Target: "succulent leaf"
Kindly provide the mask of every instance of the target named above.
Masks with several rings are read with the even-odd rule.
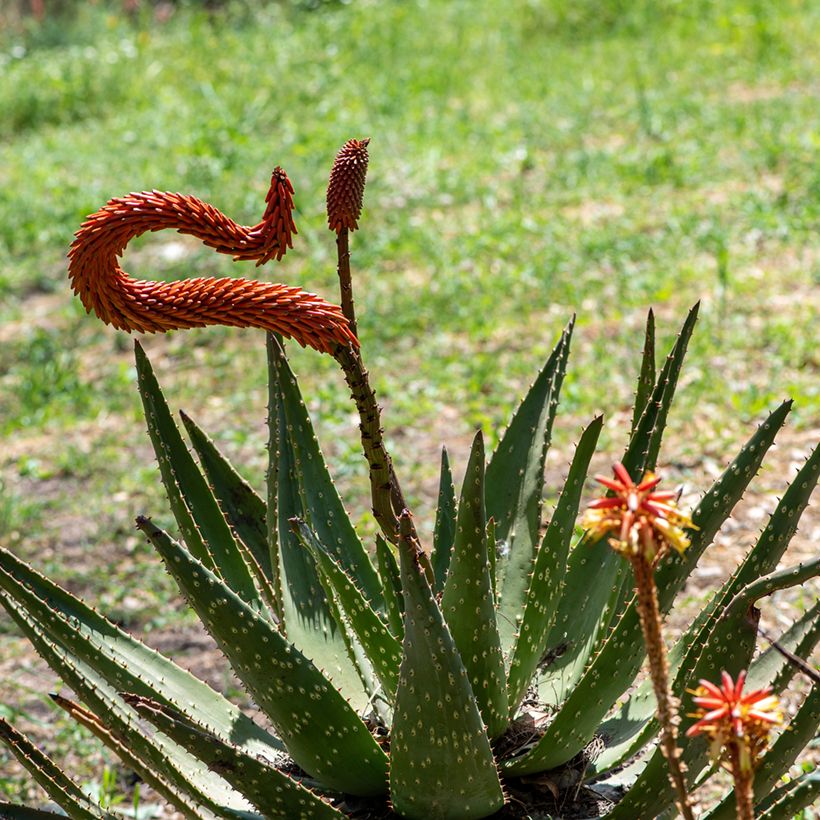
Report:
[[[479,430],[474,439],[459,501],[454,542],[450,564],[441,599],[440,608],[464,665],[477,703],[491,739],[500,735],[510,722],[505,669],[497,623],[486,534],[485,493],[485,462],[483,436]]]
[[[182,546],[149,521],[141,518],[137,522],[157,549],[185,595],[232,665],[235,672],[270,719],[295,762],[329,788],[360,795],[378,794],[385,789],[387,758],[361,720],[326,676],[306,657]]]
[[[524,695],[547,648],[547,639],[560,598],[569,549],[585,480],[589,466],[603,423],[603,416],[598,416],[583,431],[554,513],[545,533],[536,557],[526,601],[526,608],[515,644],[510,665],[508,684],[511,711],[515,709]]]
[[[293,521],[294,530],[311,554],[328,586],[328,597],[334,596],[377,675],[388,698],[392,702],[395,695],[402,646],[372,609],[368,601],[336,559],[319,540],[317,536],[305,522]]]
[[[188,708],[193,703],[200,727],[237,745],[250,754],[276,759],[285,748],[278,739],[254,722],[229,701],[205,683],[115,625],[77,598],[37,572],[10,552],[0,547],[0,584],[17,606],[25,610],[37,624],[48,624],[49,640],[59,643],[113,687],[124,688],[178,708]]]
[[[151,784],[154,789],[191,820],[204,820],[208,810],[222,815],[226,808],[241,808],[245,803],[222,779],[211,773],[172,741],[146,737],[137,723],[137,716],[121,699],[113,688],[91,668],[73,656],[71,650],[53,641],[46,635],[44,626],[5,592],[0,592],[0,601],[43,659],[98,715],[105,715],[105,721],[118,743],[112,748],[116,753],[118,745],[127,744],[133,755],[131,762],[138,774]]]
[[[588,541],[584,538],[570,553],[565,579],[565,587],[547,644],[552,661],[539,686],[539,694],[547,705],[556,706],[562,703],[582,677],[593,655],[600,647],[607,630],[619,620],[632,595],[628,565],[611,550],[590,550]],[[697,305],[689,313],[668,356],[630,437],[622,462],[631,475],[638,477],[655,464],[647,459],[655,441],[659,445],[664,429],[665,419],[674,396],[678,375],[697,316]]]
[[[245,480],[198,425],[185,412],[180,412],[181,418],[207,478],[223,513],[239,539],[246,545],[269,581],[273,579],[271,559],[267,541],[266,516],[265,502]]]
[[[137,342],[135,348],[137,376],[149,433],[172,509],[183,537],[192,554],[217,573],[243,599],[263,609],[251,572],[244,560],[229,526],[215,498],[188,449],[176,425],[142,346]]]
[[[640,684],[613,716],[601,724],[600,734],[607,738],[607,747],[591,768],[591,772],[598,775],[620,765],[639,751],[656,733],[658,728],[655,719],[656,703],[649,680]],[[691,679],[691,670],[704,645],[712,639],[716,618],[712,618],[705,627],[695,629],[690,627],[672,649],[669,656],[670,669],[673,680],[672,691],[679,699],[683,699],[687,687],[694,683]],[[790,675],[794,674],[794,667],[779,653],[771,647],[751,661],[747,678],[748,685],[755,690],[771,684],[776,693],[783,691]],[[790,627],[778,642],[785,649],[802,657],[809,657],[820,636],[820,603],[818,603]]]
[[[62,770],[25,735],[17,730],[4,719],[0,718],[0,739],[12,752],[19,762],[31,775],[34,779],[59,806],[77,820],[99,820],[112,817],[98,808],[88,798],[65,774]]]
[[[699,302],[689,312],[657,379],[656,383],[631,436],[622,462],[630,474],[638,477],[655,470],[668,415],[675,394],[679,376],[699,311]],[[616,577],[613,582],[613,588],[617,588],[618,593],[613,606],[608,608],[609,616],[602,626],[606,628],[614,624],[622,613],[632,596],[632,585],[626,580],[629,576],[625,562],[619,562],[616,569]]]
[[[163,733],[170,737],[224,778],[241,793],[267,818],[293,818],[297,820],[324,820],[328,818],[340,818],[344,816],[322,798],[277,768],[203,731],[179,712],[149,699],[126,694],[124,700]]]
[[[504,652],[509,654],[522,618],[532,565],[539,540],[545,462],[567,362],[574,323],[574,317],[567,326],[544,367],[517,410],[490,460],[486,470],[486,512],[495,522],[496,536],[505,546],[497,564],[498,622]]]
[[[756,431],[732,462],[704,496],[691,517],[698,529],[691,534],[691,544],[682,558],[672,557],[661,564],[656,575],[661,612],[668,612],[677,593],[703,553],[757,471],[791,407],[791,401],[780,405]],[[568,694],[567,703],[571,698],[578,704],[591,698],[598,704],[594,709],[583,711],[589,722],[583,721],[586,728],[582,745],[590,740],[593,724],[604,717],[608,705],[612,705],[637,674],[644,653],[635,606],[629,606],[600,647],[594,660],[584,667],[583,678],[570,686],[567,674],[557,680],[555,674],[545,676],[539,688],[540,693],[547,698],[557,689],[556,683],[561,683]],[[580,594],[578,578],[571,588],[568,580],[566,593]],[[598,694],[598,685],[606,685],[609,695]],[[613,676],[602,670],[617,668],[617,674]],[[614,554],[612,550],[591,550],[595,552]],[[587,680],[592,691],[587,691],[583,680]],[[571,572],[573,554],[571,552],[570,567]],[[593,575],[593,585],[598,582]],[[548,646],[555,645],[551,639]],[[583,542],[574,552],[583,547]]]
[[[536,747],[522,759],[508,765],[512,773],[523,774],[560,765],[568,760],[591,740],[602,719],[635,678],[645,655],[637,611],[633,603],[627,607],[583,672],[582,676],[571,688],[559,711]],[[675,595],[685,582],[687,576],[755,473],[789,410],[790,403],[786,402],[758,429],[733,462],[706,494],[693,515],[693,519],[700,529],[692,534],[692,542],[682,560],[672,556],[661,564],[656,574],[660,609],[665,613],[671,608]],[[549,693],[554,680],[545,675],[538,690],[544,694]],[[583,541],[575,550],[585,548]]]
[[[64,815],[49,811],[35,809],[20,805],[12,804],[0,801],[0,817],[3,820],[52,820],[63,817]]]
[[[368,682],[363,678],[361,665],[353,655],[344,629],[337,623],[331,602],[327,602],[314,560],[290,528],[289,520],[295,517],[306,522],[362,591],[378,614],[384,613],[384,600],[380,581],[349,519],[326,467],[295,379],[279,341],[268,335],[270,462],[268,477],[268,514],[269,542],[275,565],[274,572],[284,632],[290,642],[321,668],[333,671],[334,683],[355,708],[365,708],[369,701]]]
[[[388,544],[381,534],[376,534],[376,554],[379,572],[382,581],[387,620],[388,625],[393,635],[400,639],[403,637],[403,601],[399,571],[395,556]]]
[[[76,702],[55,693],[50,693],[52,700],[72,717],[77,722],[89,730],[120,758],[124,765],[139,773],[143,780],[162,794],[164,785],[162,781],[152,769],[138,756],[134,754],[129,744],[108,729],[102,719]],[[219,816],[234,818],[241,817],[245,820],[251,820],[252,816],[246,812],[222,806],[215,813]],[[188,816],[199,818],[203,816],[198,812],[190,812]]]
[[[320,540],[337,559],[375,608],[383,610],[383,600],[380,580],[349,518],[326,466],[294,374],[289,365],[283,349],[273,337],[269,337],[269,358],[271,381],[271,390],[275,389],[284,415],[284,435],[289,442],[295,459],[292,478],[304,509],[304,515],[300,517],[308,523]]]
[[[783,818],[795,818],[801,810],[814,804],[820,794],[820,770],[816,769],[791,781],[775,790],[768,797],[755,807],[755,812],[758,820],[783,820]]]
[[[650,308],[647,315],[644,346],[643,348],[641,365],[633,410],[633,416],[630,430],[633,434],[645,410],[655,384],[656,377],[655,348],[655,323],[653,310]]]
[[[722,609],[739,589],[776,568],[785,551],[820,477],[820,445],[812,452],[789,485],[752,550],[745,557],[719,595],[714,596],[696,618],[693,629]],[[742,471],[748,477],[753,467],[748,462],[741,465],[740,455],[712,491],[703,498],[691,518],[700,529],[693,536],[690,550],[698,554],[693,558],[688,550],[683,560],[692,567],[732,509],[725,504],[726,494],[731,498],[740,497],[731,479]],[[761,431],[779,427],[792,402],[785,402],[762,427]],[[753,440],[743,448],[753,452],[760,443]],[[719,512],[710,514],[710,508]],[[754,465],[755,473],[759,465]]]
[[[351,655],[349,641],[342,625],[338,623],[332,601],[327,600],[314,560],[290,527],[289,520],[293,518],[305,519],[307,515],[300,490],[301,480],[283,403],[279,395],[271,397],[271,406],[279,419],[271,425],[275,427],[276,449],[271,449],[272,463],[269,474],[269,484],[275,476],[275,492],[269,496],[268,510],[274,509],[276,513],[271,522],[270,545],[274,556],[278,598],[281,608],[281,629],[289,641],[321,669],[332,670],[334,684],[356,709],[364,708],[369,700],[367,682],[363,680],[361,667]]]
[[[684,675],[672,686],[678,697],[690,683],[688,672],[692,667],[713,626],[714,621],[742,587],[754,581],[765,573],[773,571],[782,557],[807,505],[820,473],[820,446],[807,460],[788,487],[756,543],[735,571],[699,614],[670,653],[670,664],[673,677],[681,670]],[[617,765],[654,734],[655,725],[653,720],[655,704],[650,684],[646,682],[638,688],[613,717],[602,725],[601,729],[611,740],[608,748],[594,765],[599,772]],[[762,658],[757,658],[750,670],[750,685],[761,686],[774,682],[759,680],[762,669]],[[803,631],[789,630],[787,638],[790,644],[799,638],[804,639]],[[775,668],[782,669],[782,659],[774,658]],[[808,657],[801,651],[797,652],[803,657]]]
[[[781,589],[798,585],[820,574],[820,558],[763,577],[744,587],[733,599],[715,626],[708,650],[704,649],[690,673],[690,680],[713,677],[717,670],[725,670],[735,677],[741,668],[747,668],[755,646],[756,634],[756,620],[750,623],[749,616],[757,600]],[[665,770],[665,761],[657,747],[647,760],[642,762],[642,770],[624,797],[608,816],[615,820],[626,820],[641,816],[655,816],[673,803],[672,791]],[[688,769],[690,781],[703,768],[707,760],[706,742],[701,738],[690,741],[683,749],[682,757]],[[683,714],[681,726],[682,734],[694,721],[694,717]]]
[[[391,800],[396,811],[410,820],[425,820],[429,818],[450,818],[460,820],[485,817],[502,807],[504,798],[488,737],[463,663],[419,562],[419,547],[410,538],[409,513],[400,516],[400,567],[405,605],[405,631],[391,742],[390,788]]]
[[[670,353],[665,361],[654,388],[635,427],[622,461],[628,472],[637,476],[655,469],[667,418],[677,386],[677,382],[699,311],[699,302],[689,312]]]
[[[435,580],[435,591],[439,593],[443,590],[450,562],[455,535],[456,521],[456,498],[447,450],[443,446],[441,456],[440,477],[431,558],[431,562]]]

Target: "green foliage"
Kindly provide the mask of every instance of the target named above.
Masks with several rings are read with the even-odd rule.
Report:
[[[335,491],[292,370],[277,339],[268,339],[271,453],[265,502],[188,417],[182,417],[202,466],[189,454],[143,351],[137,346],[137,370],[149,431],[184,543],[143,517],[137,522],[276,733],[265,731],[212,690],[4,550],[0,552],[0,601],[39,651],[86,704],[60,704],[189,817],[338,817],[355,808],[358,797],[387,801],[406,818],[478,818],[493,815],[523,778],[538,776],[558,783],[583,761],[571,789],[613,797],[612,818],[660,815],[673,804],[662,755],[656,747],[655,697],[646,682],[635,686],[644,656],[638,618],[620,567],[607,551],[573,536],[583,488],[603,423],[597,416],[582,433],[563,488],[549,488],[558,500],[549,521],[543,521],[544,459],[568,360],[570,327],[565,331],[488,462],[481,433],[475,437],[459,495],[454,492],[446,454],[442,460],[434,559],[428,573],[406,511],[402,515],[398,551],[378,537],[375,569]],[[684,632],[670,654],[672,693],[679,698],[700,679],[749,668],[749,681],[783,691],[794,671],[779,653],[753,657],[757,635],[748,617],[761,598],[820,575],[820,560],[776,571],[820,474],[820,448],[806,460],[748,555]],[[764,422],[697,505],[689,551],[666,559],[657,573],[660,608],[667,613],[704,551],[752,480],[791,407],[786,401]],[[650,318],[626,461],[636,475],[655,463],[696,313],[692,310],[664,365],[656,374],[654,324]],[[812,800],[817,781],[810,775],[771,791],[818,726],[818,709],[814,689],[794,718],[793,729],[777,739],[763,760],[756,798],[765,817]],[[2,736],[66,810],[78,817],[102,816],[57,767],[5,722]],[[806,657],[820,638],[815,607],[781,637],[782,647]],[[705,782],[710,772],[704,741],[697,737],[683,747],[691,784]],[[157,727],[152,734],[136,728],[137,713]],[[729,796],[711,814],[724,817]],[[596,743],[604,748],[595,762],[590,750]]]

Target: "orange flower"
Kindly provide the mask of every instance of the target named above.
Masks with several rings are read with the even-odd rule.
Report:
[[[628,556],[642,553],[651,564],[660,556],[668,544],[682,554],[690,542],[683,528],[696,529],[689,516],[678,510],[676,502],[677,494],[673,491],[654,491],[662,479],[650,472],[646,472],[640,484],[635,484],[622,463],[618,462],[613,465],[614,479],[598,476],[594,479],[614,493],[591,503],[582,520],[581,524],[593,539],[597,540],[611,533],[617,534],[609,540],[610,545],[617,551]]]
[[[736,683],[726,671],[722,672],[722,685],[718,686],[706,680],[701,680],[700,685],[694,692],[693,702],[700,708],[690,716],[699,718],[687,731],[687,736],[703,734],[710,738],[710,750],[714,759],[721,760],[729,746],[736,745],[741,765],[748,770],[752,769],[767,745],[771,727],[782,723],[783,717],[777,697],[773,695],[770,686],[743,693],[746,670],[740,672]]]
[[[359,344],[341,308],[296,287],[241,278],[199,278],[169,282],[132,279],[120,266],[118,260],[130,240],[147,232],[170,228],[195,237],[218,252],[233,256],[235,260],[256,260],[258,265],[283,257],[297,230],[293,220],[293,188],[283,169],[274,169],[262,220],[254,226],[241,226],[209,204],[191,196],[155,191],[136,193],[113,199],[83,222],[69,251],[69,276],[73,288],[88,312],[92,311],[105,323],[129,332],[159,332],[218,324],[241,327],[255,327],[275,332],[330,354],[340,345]]]

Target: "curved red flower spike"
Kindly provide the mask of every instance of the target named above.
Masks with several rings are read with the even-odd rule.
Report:
[[[113,199],[83,222],[69,251],[69,276],[73,288],[88,312],[92,311],[105,323],[129,332],[159,332],[217,324],[242,327],[256,327],[275,332],[323,352],[332,352],[338,344],[358,343],[339,307],[296,287],[239,278],[200,278],[171,282],[134,280],[119,265],[118,260],[129,241],[145,232],[170,229],[195,237],[218,252],[231,255],[236,260],[256,260],[258,266],[274,258],[280,259],[291,245],[296,228],[292,218],[293,188],[285,172],[277,167],[273,173],[262,220],[252,227],[241,226],[210,205],[192,196],[156,191],[136,193]]]

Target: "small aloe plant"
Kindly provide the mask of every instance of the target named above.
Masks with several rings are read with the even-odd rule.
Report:
[[[117,254],[100,257],[74,243],[74,284],[88,307],[123,329],[147,328],[153,304],[162,307],[157,329],[221,321],[267,327],[269,466],[264,494],[258,494],[188,415],[180,415],[192,453],[164,398],[151,364],[138,343],[135,364],[149,432],[178,530],[177,538],[142,515],[136,520],[265,719],[258,723],[211,688],[6,551],[0,548],[0,603],[78,700],[55,696],[55,701],[187,818],[481,818],[493,816],[604,816],[619,820],[672,815],[677,795],[667,775],[667,748],[660,743],[655,686],[639,677],[646,653],[640,595],[634,596],[628,567],[616,553],[591,546],[601,532],[576,525],[589,466],[604,420],[596,416],[581,432],[563,486],[548,488],[558,500],[548,520],[543,519],[544,468],[574,330],[571,320],[488,459],[481,432],[475,436],[459,493],[455,492],[447,452],[443,451],[433,544],[423,548],[382,439],[380,416],[356,339],[348,235],[359,225],[368,141],[350,141],[337,158],[328,195],[329,226],[336,232],[343,302],[339,309],[307,294],[270,287],[257,301],[247,280],[238,318],[227,309],[200,314],[192,300],[203,289],[230,287],[202,280],[185,293],[183,319],[173,316],[174,297],[155,283],[143,290],[121,270],[106,284]],[[757,601],[820,575],[820,559],[777,570],[820,473],[820,447],[808,457],[745,558],[670,649],[666,669],[669,697],[677,701],[700,680],[748,669],[748,685],[782,693],[796,669],[773,647],[755,656]],[[340,363],[361,417],[362,446],[369,464],[374,517],[381,530],[368,546],[354,527],[333,484],[280,336],[284,335],[331,353]],[[791,409],[787,400],[759,427],[691,513],[674,518],[687,549],[667,555],[653,574],[657,611],[667,613],[704,552],[752,480]],[[656,468],[664,429],[698,308],[692,309],[666,360],[656,373],[654,319],[649,315],[631,433],[619,465],[620,478],[635,481]],[[771,791],[818,729],[817,686],[758,763],[753,800],[764,817],[805,806],[816,796],[818,780],[811,774]],[[240,258],[269,258],[283,254],[292,230],[281,209],[254,228],[228,225],[231,242],[214,235],[220,220],[199,201],[170,199],[183,229]],[[107,817],[50,758],[6,721],[0,721],[0,736],[57,805],[75,819]],[[106,252],[105,230],[114,230],[120,251],[128,237],[157,226],[180,227],[170,212],[130,212],[125,198],[86,225],[112,222],[101,231],[86,229],[85,240]],[[712,774],[706,740],[683,736],[679,768],[690,792]],[[817,603],[777,640],[787,654],[808,657],[820,636]],[[1,818],[49,817],[35,810],[0,804]],[[708,811],[710,819],[732,816],[728,798]],[[284,209],[291,199],[280,175],[273,178]],[[186,201],[208,224],[179,214]],[[695,718],[682,716],[684,736]]]

